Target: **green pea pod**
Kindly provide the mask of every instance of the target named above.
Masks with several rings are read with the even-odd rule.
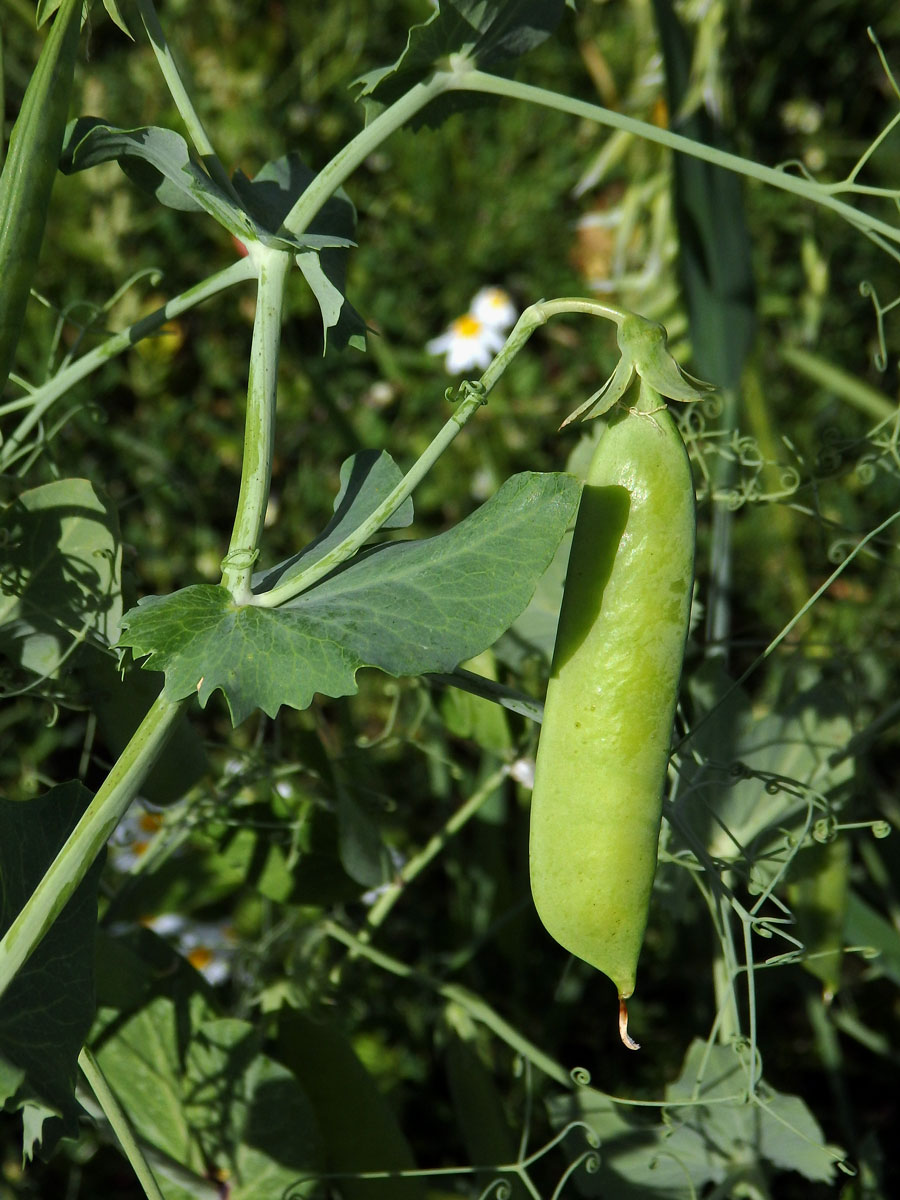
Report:
[[[63,0],[24,96],[22,106],[10,138],[9,151],[0,180],[0,389],[5,385],[14,357],[45,228],[46,218],[63,140],[72,89],[83,0]]]
[[[608,975],[618,987],[620,1032],[626,1046],[638,1048],[627,1033],[627,999],[633,992],[656,866],[662,797],[689,616],[694,563],[695,505],[690,466],[680,433],[657,393],[642,382],[638,407],[613,415],[592,459],[575,527],[537,757],[531,816],[530,866],[533,897],[543,925],[562,946]]]

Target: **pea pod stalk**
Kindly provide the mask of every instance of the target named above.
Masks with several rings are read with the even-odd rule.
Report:
[[[658,393],[642,382],[637,408],[615,410],[593,457],[582,496],[572,544],[537,757],[531,816],[530,853],[531,886],[537,911],[547,930],[562,946],[609,976],[618,988],[621,1038],[628,1048],[639,1048],[627,1031],[627,1000],[634,992],[638,959],[645,931],[656,864],[663,791],[689,615],[694,563],[695,505],[690,466],[681,436]]]

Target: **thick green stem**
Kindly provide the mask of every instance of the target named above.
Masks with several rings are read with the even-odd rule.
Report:
[[[900,229],[836,198],[835,193],[842,191],[852,193],[859,190],[849,183],[825,184],[779,169],[769,167],[600,106],[577,100],[537,87],[474,70],[450,75],[448,87],[452,90],[481,92],[526,101],[634,134],[642,138],[796,195],[831,210],[854,226],[896,244],[900,243]]]
[[[506,341],[477,383],[462,385],[463,398],[452,416],[406,475],[364,522],[340,543],[306,570],[248,601],[263,607],[277,607],[303,592],[349,558],[375,534],[410,494],[452,442],[466,423],[481,406],[515,355],[529,339],[534,330],[554,315],[576,312],[608,318],[620,324],[630,313],[602,302],[575,297],[565,297],[550,301],[540,301],[524,311]]]
[[[52,379],[27,395],[29,410],[0,448],[0,471],[5,472],[22,451],[27,438],[53,404],[74,385],[112,359],[194,306],[233,285],[253,277],[256,267],[248,257],[241,259],[170,300],[164,305],[121,332],[114,335],[58,372]]]
[[[292,259],[289,253],[254,245],[252,252],[258,261],[258,293],[250,360],[246,421],[240,491],[229,549],[223,564],[222,584],[231,591],[236,604],[247,603],[252,597],[250,581],[263,529],[269,494],[274,438],[278,364],[285,285]]]
[[[163,1194],[136,1138],[127,1115],[90,1050],[84,1046],[79,1057],[79,1065],[120,1144],[122,1150],[132,1167],[148,1200],[164,1200]]]
[[[172,702],[161,696],[155,701],[75,828],[25,905],[8,929],[0,944],[0,997],[37,946],[85,875],[139,790],[147,774],[156,761],[173,729],[184,702]]]

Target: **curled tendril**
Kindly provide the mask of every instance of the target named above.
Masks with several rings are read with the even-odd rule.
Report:
[[[714,393],[702,402],[702,412],[707,421],[714,421],[722,415],[724,408],[724,398],[718,393]]]
[[[259,557],[259,549],[238,548],[231,552],[223,558],[220,564],[220,569],[224,572],[228,567],[238,571],[250,569]]]
[[[752,778],[754,774],[751,768],[744,762],[737,760],[730,765],[728,769],[729,773],[735,780]]]
[[[842,539],[837,539],[830,544],[827,551],[827,558],[829,562],[838,565],[846,560],[851,550],[855,548],[856,544],[852,539],[846,538]]]
[[[855,1177],[858,1173],[857,1168],[848,1160],[844,1158],[835,1158],[835,1164],[836,1168],[845,1174],[851,1177]]]
[[[778,795],[782,790],[781,782],[775,779],[769,779],[765,785],[765,792],[769,795]]]
[[[760,469],[765,464],[765,460],[755,439],[749,435],[737,436],[733,439],[732,446],[741,465]]]
[[[477,1200],[511,1200],[513,1193],[512,1185],[509,1180],[502,1178],[498,1178],[491,1181],[485,1189],[480,1194]]]
[[[838,831],[838,823],[834,816],[827,817],[818,819],[814,824],[812,830],[812,836],[815,841],[821,844],[831,843],[836,839]]]
[[[888,359],[884,330],[884,308],[879,301],[875,287],[869,280],[863,280],[859,286],[860,295],[865,298],[871,298],[875,314],[878,348],[874,357],[874,364],[879,371],[885,371]]]
[[[577,1066],[570,1071],[570,1078],[577,1087],[586,1087],[590,1085],[591,1081],[591,1076],[589,1071],[585,1067]]]
[[[550,1200],[559,1200],[567,1182],[582,1166],[587,1174],[595,1174],[600,1170],[601,1160],[599,1154],[594,1150],[587,1150],[571,1163],[561,1177]]]
[[[463,380],[459,385],[456,394],[456,401],[462,402],[471,398],[477,399],[483,405],[487,403],[487,389],[485,384],[480,380],[471,381],[467,380]],[[449,388],[445,394],[448,399],[453,399],[453,389]]]
[[[856,465],[855,472],[856,479],[859,484],[864,487],[868,486],[873,483],[877,476],[877,462],[874,456],[866,456],[858,461]]]
[[[887,821],[879,820],[872,823],[871,830],[873,836],[878,839],[882,839],[891,835],[891,827]]]

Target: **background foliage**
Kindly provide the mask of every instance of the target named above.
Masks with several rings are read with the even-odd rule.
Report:
[[[631,1020],[646,1048],[638,1057],[619,1051],[608,982],[552,945],[531,909],[527,880],[527,762],[536,742],[532,723],[434,683],[363,672],[359,695],[232,725],[219,699],[196,711],[146,788],[150,845],[134,871],[112,852],[102,882],[98,1044],[112,1022],[128,1028],[100,1062],[112,1080],[134,1078],[127,1048],[158,1038],[157,1070],[171,1094],[209,1079],[241,1080],[239,1127],[266,1120],[253,1098],[274,1087],[285,1112],[316,1111],[318,1146],[283,1137],[291,1152],[267,1196],[324,1160],[346,1171],[512,1163],[578,1116],[602,1138],[600,1171],[575,1173],[564,1195],[671,1196],[706,1195],[892,1197],[900,1184],[889,1131],[896,1125],[900,905],[896,838],[875,838],[872,821],[897,826],[897,539],[874,539],[735,694],[726,688],[800,611],[846,551],[897,509],[897,355],[880,372],[871,292],[887,303],[897,294],[897,263],[836,219],[781,193],[743,186],[758,317],[736,411],[706,407],[684,423],[700,495],[700,576],[679,733],[714,713],[682,759]],[[349,183],[360,221],[347,295],[374,330],[367,353],[322,354],[319,310],[298,275],[289,286],[269,545],[275,562],[327,524],[343,459],[365,447],[411,462],[446,416],[441,366],[422,349],[486,282],[504,286],[520,304],[612,284],[621,303],[667,323],[676,352],[692,368],[668,154],[557,114],[503,101],[454,116],[437,129],[398,133]],[[8,496],[72,475],[101,482],[118,509],[131,598],[216,580],[237,489],[252,305],[249,291],[208,303],[74,389],[27,478],[3,481]],[[172,1],[159,8],[226,166],[248,173],[292,147],[318,168],[361,126],[362,113],[346,84],[397,56],[426,3]],[[699,44],[693,79],[736,150],[769,165],[795,158],[832,178],[846,173],[898,107],[855,5],[788,2],[682,7]],[[20,357],[35,378],[235,257],[235,245],[204,218],[158,208],[111,164],[59,180]],[[581,433],[555,427],[614,367],[614,335],[569,321],[542,331],[417,493],[415,534],[444,531],[519,471],[562,470]],[[113,669],[84,655],[35,695],[30,674],[10,658],[0,725],[0,786],[16,802],[67,778],[96,787],[132,726],[154,677],[133,679],[134,719],[116,696]],[[671,118],[651,5],[643,0],[585,1],[517,70],[520,78],[666,125]],[[179,127],[150,51],[98,18],[77,69],[77,113]],[[22,1173],[18,1120],[3,1116],[0,1196],[137,1196],[128,1167],[95,1126]],[[479,668],[541,695],[560,576]],[[139,1133],[201,1175],[260,1170],[209,1146],[188,1114],[197,1091],[138,1115]],[[141,920],[171,912],[228,932],[231,972],[212,994]],[[706,640],[713,493],[733,510],[727,641]],[[6,123],[12,121],[39,47],[30,4],[3,0]],[[480,1195],[490,1172],[403,1183],[343,1183],[346,1197]],[[732,1095],[763,1058],[763,1110],[715,1108],[716,1091],[692,1090],[706,1046],[705,1077]],[[548,1197],[587,1142],[576,1132],[531,1168],[537,1194]],[[698,845],[722,868],[742,912],[683,868]],[[705,1043],[731,979],[740,979],[733,1025],[748,1041]],[[900,15],[881,0],[865,13],[896,69]],[[595,1090],[572,1091],[528,1057],[536,1046],[551,1064],[587,1068]],[[871,162],[867,182],[899,189],[895,132]],[[607,1097],[695,1102],[665,1127],[656,1112],[612,1105]],[[778,933],[789,910],[792,934],[820,957],[747,970],[793,949]],[[177,1029],[187,1010],[203,1041],[191,1044],[187,1075]],[[851,1179],[814,1148],[825,1137],[856,1167]],[[222,1098],[197,1102],[211,1125]]]

